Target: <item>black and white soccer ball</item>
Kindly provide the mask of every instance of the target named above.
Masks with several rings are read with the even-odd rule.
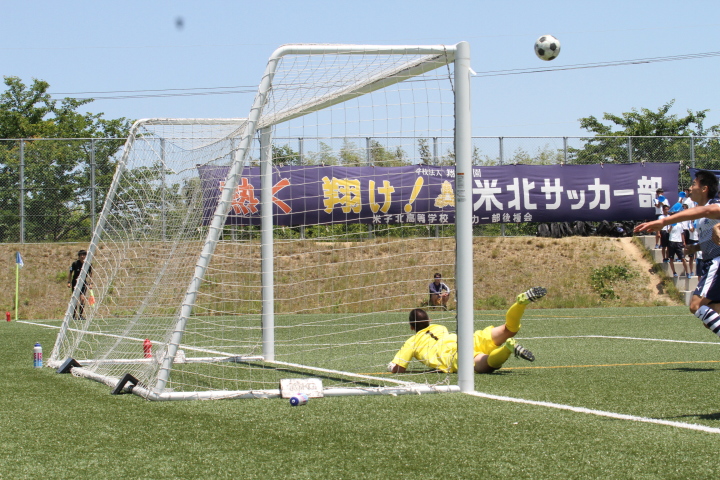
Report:
[[[542,60],[546,61],[550,61],[554,59],[559,55],[561,47],[559,40],[551,35],[544,35],[537,39],[534,47],[536,55]]]

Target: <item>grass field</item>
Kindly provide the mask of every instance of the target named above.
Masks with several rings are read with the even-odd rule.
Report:
[[[535,364],[512,358],[503,369],[492,375],[476,376],[476,390],[485,396],[456,394],[386,397],[338,397],[312,400],[305,406],[292,408],[286,400],[249,400],[152,403],[133,395],[110,396],[108,386],[43,369],[32,369],[32,345],[39,340],[49,355],[57,329],[17,322],[0,325],[0,360],[4,370],[0,376],[0,429],[3,447],[0,451],[0,478],[383,478],[487,478],[493,475],[516,479],[567,478],[718,478],[720,472],[713,442],[720,438],[720,405],[717,401],[720,367],[720,342],[682,307],[527,310],[518,340],[538,357]],[[502,312],[477,312],[478,326],[497,321]]]

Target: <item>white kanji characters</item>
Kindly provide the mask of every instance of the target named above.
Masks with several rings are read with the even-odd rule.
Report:
[[[518,178],[514,178],[512,184],[507,186],[507,190],[514,193],[514,199],[508,202],[508,209],[514,209],[519,210],[524,207],[526,209],[537,209],[537,204],[530,202],[530,191],[535,188],[535,182],[531,182],[526,178],[522,178],[522,188],[520,187]],[[522,189],[522,204],[520,199],[521,193]]]
[[[479,210],[484,203],[486,206],[486,211],[490,211],[493,206],[501,210],[503,209],[503,205],[496,199],[495,195],[500,194],[502,190],[501,187],[497,187],[498,179],[486,180],[482,180],[477,179],[474,180],[476,187],[472,189],[473,196],[478,193],[480,197],[478,200],[473,206],[473,210]]]
[[[662,177],[649,177],[643,176],[637,181],[638,187],[637,191],[638,195],[639,207],[655,207],[655,193],[657,189],[662,187]]]

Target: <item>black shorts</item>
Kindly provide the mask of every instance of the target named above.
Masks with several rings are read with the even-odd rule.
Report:
[[[680,242],[669,242],[667,254],[668,258],[672,259],[673,257],[682,258],[684,255],[683,248],[683,244]]]
[[[666,248],[664,247],[668,247],[669,241],[669,232],[664,230],[660,231],[661,237],[661,247]]]
[[[80,293],[84,295],[86,293],[87,289],[87,283],[84,283],[81,289]],[[77,283],[77,280],[73,281],[72,280],[71,286],[72,284],[72,290],[73,292],[75,288]]]

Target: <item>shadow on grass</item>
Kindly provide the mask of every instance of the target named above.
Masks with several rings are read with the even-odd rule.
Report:
[[[719,369],[715,368],[703,368],[683,367],[675,367],[677,368],[672,368],[664,369],[669,371],[690,372],[715,372]]]
[[[678,416],[662,417],[660,418],[668,419],[691,418],[706,420],[720,420],[720,411],[715,413],[699,414],[678,415]]]

